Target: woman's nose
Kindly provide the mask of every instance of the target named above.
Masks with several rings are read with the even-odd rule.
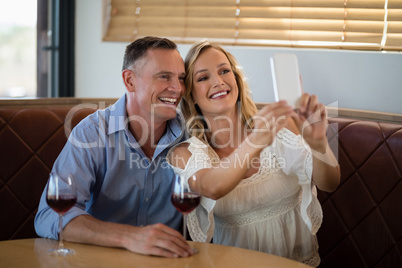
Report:
[[[218,75],[214,76],[213,84],[214,82],[213,86],[216,87],[223,85],[224,83],[222,79],[219,75]]]

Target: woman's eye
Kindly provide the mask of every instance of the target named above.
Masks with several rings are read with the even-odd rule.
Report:
[[[224,69],[222,72],[222,74],[225,74],[230,72],[230,70],[228,69]]]
[[[199,82],[207,80],[207,78],[208,77],[204,76],[197,79],[198,83]]]

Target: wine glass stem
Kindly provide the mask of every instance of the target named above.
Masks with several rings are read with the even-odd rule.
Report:
[[[63,224],[63,218],[62,214],[59,214],[59,249],[60,249],[64,248],[63,241],[63,232],[62,234],[63,230],[62,226]]]
[[[183,236],[185,240],[187,240],[186,235],[187,231],[186,233],[187,223],[187,214],[183,213]]]

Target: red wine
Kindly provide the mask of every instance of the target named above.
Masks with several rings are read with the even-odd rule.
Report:
[[[173,194],[171,198],[171,201],[175,208],[182,213],[188,213],[195,209],[200,203],[201,199],[201,196],[197,194],[193,193],[184,193],[184,196],[181,197],[179,194]]]
[[[58,199],[54,195],[52,196],[48,196],[46,199],[48,205],[55,211],[59,213],[64,213],[66,212],[76,203],[77,197],[72,195],[60,195]]]

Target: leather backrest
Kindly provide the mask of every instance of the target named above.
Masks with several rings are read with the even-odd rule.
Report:
[[[341,171],[341,183],[337,190],[332,193],[317,192],[323,208],[324,218],[322,226],[318,234],[322,263],[320,267],[402,267],[402,130],[402,125],[340,118],[329,118],[328,138],[331,146],[338,155]],[[64,126],[66,117],[72,107],[62,107],[58,108],[0,108],[0,240],[37,237],[32,225],[39,201],[53,163],[66,142],[66,136]],[[95,110],[85,109],[75,113],[72,118],[73,127],[83,118]]]
[[[65,118],[72,107],[63,107],[59,108],[29,108],[25,109],[11,108],[0,108],[0,220],[0,240],[37,237],[33,223],[40,197],[45,185],[54,162],[67,140],[64,127]],[[75,126],[82,118],[95,111],[93,109],[82,109],[72,115],[71,125]]]
[[[328,130],[328,135],[331,145],[338,154],[341,171],[341,183],[337,190],[330,194],[319,191],[318,196],[323,208],[324,217],[322,226],[318,233],[318,237],[322,262],[321,267],[402,267],[402,125],[369,121],[335,118],[331,118]]]

